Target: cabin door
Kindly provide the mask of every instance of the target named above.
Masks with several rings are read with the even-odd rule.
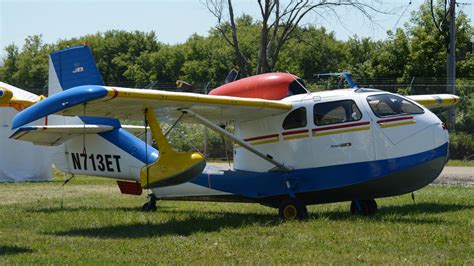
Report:
[[[364,108],[360,108],[360,103],[352,99],[345,99],[334,101],[327,101],[313,104],[313,117],[312,140],[315,164],[319,167],[370,161],[375,160],[375,153],[373,145],[373,138],[371,130],[371,120]]]

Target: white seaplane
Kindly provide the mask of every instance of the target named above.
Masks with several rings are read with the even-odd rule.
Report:
[[[288,73],[270,73],[237,80],[212,90],[209,95],[190,93],[104,86],[89,48],[81,46],[50,54],[50,95],[19,113],[12,123],[16,131],[11,138],[55,147],[54,161],[57,168],[68,173],[101,176],[117,179],[122,193],[141,194],[143,189],[150,189],[152,193],[143,210],[156,210],[156,199],[249,202],[254,202],[279,209],[279,215],[285,219],[304,219],[308,217],[306,205],[345,201],[352,201],[351,212],[357,214],[371,214],[377,210],[376,198],[394,196],[418,190],[433,181],[442,171],[448,157],[448,133],[443,123],[430,109],[452,107],[461,101],[458,96],[445,94],[433,95],[403,96],[375,89],[360,88],[351,82],[352,88],[311,93],[305,87],[301,79]],[[201,124],[235,142],[233,169],[224,170],[206,165],[206,158],[200,152],[178,152],[174,150],[163,133],[160,123],[165,121]],[[119,119],[144,119],[157,145],[157,150],[122,127]],[[29,126],[28,123],[48,116],[45,126]],[[234,124],[235,132],[231,133],[221,125]],[[11,95],[4,89],[0,95]]]

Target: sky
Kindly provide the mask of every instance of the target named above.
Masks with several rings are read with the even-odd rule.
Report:
[[[53,43],[60,39],[67,39],[114,29],[130,31],[136,30],[148,32],[155,31],[159,41],[170,44],[183,43],[194,33],[205,36],[210,28],[216,25],[216,20],[209,12],[203,4],[204,0],[74,0],[0,0],[0,58],[4,56],[4,47],[13,43],[20,47],[24,44],[24,39],[28,36],[41,34],[45,43]],[[329,31],[334,31],[338,39],[345,40],[354,35],[369,37],[376,39],[386,39],[386,30],[393,30],[407,22],[411,12],[417,10],[423,0],[384,0],[384,8],[395,13],[391,15],[376,15],[374,24],[353,9],[343,8],[338,9],[338,19],[334,16],[326,16],[324,20],[313,14],[307,16],[303,23],[326,27]],[[256,0],[234,0],[235,13],[238,15],[244,12],[255,17],[259,17],[259,10]],[[474,4],[459,6],[474,22]],[[461,3],[468,3],[472,0],[465,0]]]

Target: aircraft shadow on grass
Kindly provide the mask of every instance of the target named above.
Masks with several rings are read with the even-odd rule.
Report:
[[[142,209],[135,207],[97,207],[93,206],[89,207],[83,206],[66,207],[61,207],[52,207],[32,208],[27,210],[27,212],[34,213],[61,213],[61,212],[65,213],[69,213],[87,211],[93,211],[114,212],[135,212],[142,213]],[[160,211],[172,208],[174,207],[163,206],[159,206]]]
[[[66,236],[80,236],[104,238],[142,238],[171,235],[188,236],[198,232],[213,232],[218,231],[223,228],[239,228],[252,225],[273,226],[280,223],[273,215],[241,213],[215,212],[208,212],[196,211],[196,216],[188,217],[182,220],[174,218],[162,223],[137,223],[100,227],[102,228],[86,228],[76,229],[55,233],[53,235]],[[184,213],[194,213],[194,211]]]
[[[467,209],[474,209],[474,205],[456,204],[432,203],[417,203],[405,205],[381,207],[378,212],[374,215],[366,217],[363,217],[374,221],[385,222],[420,224],[451,224],[452,222],[442,218],[436,217],[418,217],[413,215],[422,214],[437,214],[460,211]],[[333,211],[318,214],[318,217],[324,217],[330,220],[342,220],[353,219],[354,217],[346,212],[342,211]]]
[[[404,215],[417,214],[423,213],[426,214],[444,213],[449,212],[454,212],[463,210],[468,209],[466,210],[474,209],[474,204],[461,204],[439,203],[435,203],[426,202],[422,203],[417,203],[404,205],[381,207],[380,211],[384,213],[391,213]]]
[[[224,228],[238,228],[255,225],[264,226],[277,226],[283,222],[271,214],[251,213],[238,213],[226,211],[207,211],[179,210],[172,208],[158,211],[171,214],[177,214],[181,213],[191,215],[183,220],[177,219],[172,219],[162,223],[137,223],[107,226],[101,227],[73,229],[61,232],[54,233],[54,235],[65,236],[80,236],[104,238],[143,238],[170,235],[179,235],[188,236],[198,232],[214,232]],[[417,217],[416,214],[432,214],[454,212],[469,209],[473,209],[474,205],[431,203],[419,203],[415,204],[400,206],[390,206],[383,208],[375,215],[368,217],[359,217],[362,219],[369,219],[376,222],[387,223],[385,222],[420,224],[449,224],[453,222],[437,217]],[[359,219],[346,212],[340,211],[328,211],[330,212],[314,213],[311,215],[311,219],[316,219],[324,217],[330,220],[354,220]],[[116,210],[114,208],[103,210]]]
[[[13,255],[19,254],[22,253],[29,253],[33,252],[33,250],[29,248],[25,247],[12,246],[4,245],[0,245],[0,256]]]

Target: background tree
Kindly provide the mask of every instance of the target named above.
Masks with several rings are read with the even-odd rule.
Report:
[[[445,82],[447,70],[446,61],[447,56],[446,41],[446,37],[442,31],[439,31],[433,20],[434,15],[437,21],[442,21],[445,16],[444,5],[438,0],[438,5],[434,6],[433,13],[429,3],[422,4],[418,11],[413,13],[410,22],[406,27],[406,31],[410,41],[410,55],[406,65],[405,76],[414,77],[430,77],[443,86],[433,87],[429,90],[435,92],[446,92]],[[473,52],[468,52],[468,45],[474,29],[470,26],[468,17],[462,12],[458,12],[456,19],[456,42],[457,68],[458,76],[466,78],[470,77],[474,77],[474,72],[469,73],[464,70],[466,59],[471,60],[470,55]],[[427,88],[420,88],[419,94],[428,92]]]
[[[241,48],[238,32],[240,30],[235,20],[234,10],[232,0],[206,0],[206,6],[211,14],[216,17],[218,25],[216,27],[227,42],[234,50],[237,65],[242,76],[247,76],[253,73],[257,74],[269,72],[273,71],[279,59],[280,52],[284,46],[293,36],[294,31],[298,28],[303,19],[311,13],[321,17],[325,14],[337,14],[335,8],[342,6],[349,6],[365,15],[371,21],[373,12],[382,13],[381,9],[376,8],[381,4],[376,1],[372,1],[368,4],[355,0],[356,1],[298,0],[291,0],[284,4],[278,0],[257,0],[258,6],[260,11],[259,30],[259,45],[258,49],[256,69],[253,72],[249,66],[249,56],[244,53]]]

